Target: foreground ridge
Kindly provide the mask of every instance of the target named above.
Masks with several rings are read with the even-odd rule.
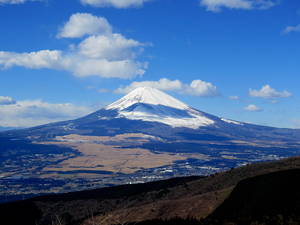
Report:
[[[238,207],[232,204],[237,201],[241,201],[249,196],[243,194],[242,197],[237,193],[246,191],[244,188],[247,183],[261,188],[250,190],[258,195],[260,194],[254,190],[267,189],[271,183],[265,182],[265,184],[259,181],[275,180],[280,185],[284,185],[280,180],[287,182],[285,189],[289,189],[289,183],[297,183],[300,173],[300,157],[296,157],[274,162],[253,164],[205,177],[193,177],[179,178],[142,184],[128,185],[78,192],[33,198],[33,199],[0,205],[0,216],[2,220],[9,219],[11,225],[27,224],[32,225],[38,224],[49,225],[53,222],[53,218],[58,217],[63,224],[68,225],[78,225],[99,224],[104,225],[136,223],[146,220],[181,218],[181,219],[192,218],[199,220],[210,215],[204,224],[214,224],[212,221],[220,221],[216,224],[223,224],[219,222],[230,218],[233,222],[238,222],[240,217],[233,217],[238,214]],[[295,186],[290,193],[284,192],[281,197],[289,196],[287,201],[295,202],[300,195],[295,195],[294,201],[289,197],[297,194],[292,191],[299,188]],[[232,206],[235,210],[235,214],[231,214],[227,210]],[[259,219],[256,214],[252,214],[250,210],[248,214],[255,219]],[[275,194],[283,186],[273,187]],[[288,176],[290,179],[276,179],[282,176]],[[277,204],[277,212],[281,212],[280,204]],[[263,214],[272,216],[267,209]],[[252,199],[252,202],[259,202],[261,199]],[[230,199],[225,201],[224,206],[222,204],[226,198]],[[255,207],[255,205],[250,205],[246,207]],[[284,215],[289,216],[289,211]],[[281,206],[286,208],[286,204]],[[300,215],[298,211],[295,215]],[[259,176],[264,175],[263,179]],[[216,209],[215,213],[211,213]],[[232,197],[228,198],[233,193]]]

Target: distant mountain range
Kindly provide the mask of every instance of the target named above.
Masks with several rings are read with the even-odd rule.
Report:
[[[217,117],[190,107],[184,103],[154,88],[142,87],[134,90],[119,100],[89,115],[78,119],[48,124],[36,127],[19,130],[0,132],[1,149],[0,156],[0,202],[27,197],[40,194],[63,192],[130,183],[140,183],[173,177],[194,175],[199,176],[206,175],[255,162],[275,160],[287,157],[300,155],[300,129],[285,129],[262,126]]]

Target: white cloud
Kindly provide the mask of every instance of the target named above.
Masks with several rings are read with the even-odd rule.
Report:
[[[0,126],[7,127],[27,127],[39,125],[47,123],[77,118],[85,115],[91,112],[92,110],[91,108],[83,106],[78,106],[69,103],[57,104],[48,103],[40,100],[28,100],[26,101],[19,101],[14,104],[4,105],[0,105]]]
[[[95,7],[109,7],[122,8],[139,7],[143,6],[144,3],[150,1],[148,0],[81,0],[81,3],[85,5],[89,5]]]
[[[3,68],[7,69],[14,66],[21,66],[26,68],[35,69],[41,69],[43,68],[59,70],[64,70],[72,73],[76,76],[80,77],[97,76],[108,78],[121,78],[126,79],[134,77],[139,75],[143,75],[147,67],[147,63],[141,63],[129,58],[120,60],[109,60],[105,58],[93,58],[86,56],[81,55],[79,51],[67,53],[67,52],[44,50],[40,51],[27,53],[0,52],[0,64]]]
[[[3,4],[20,4],[24,3],[28,1],[34,1],[32,0],[0,0],[0,5]]]
[[[98,90],[98,93],[109,93],[110,91],[111,90],[104,88],[102,88]]]
[[[133,48],[140,47],[144,45],[132,39],[127,39],[120,34],[113,34],[108,36],[101,35],[95,36],[91,36],[86,39],[82,42],[81,42],[79,46],[79,50],[80,54],[86,57],[95,58],[105,58],[109,60],[117,60],[122,59],[133,58],[136,56],[134,51],[132,51]]]
[[[147,81],[137,82],[133,82],[128,86],[119,88],[114,92],[124,94],[128,93],[133,90],[139,87],[151,87],[162,90],[163,91],[177,91],[182,90],[182,88],[183,84],[178,80],[172,80],[174,81],[164,78],[161,79],[157,81]]]
[[[211,83],[200,80],[193,80],[190,85],[186,85],[185,89],[184,91],[188,94],[198,96],[207,96],[205,97],[213,96],[217,96],[218,94],[217,87],[215,86]]]
[[[12,97],[6,96],[0,96],[0,106],[3,105],[9,105],[17,103],[16,102]]]
[[[231,100],[236,100],[234,101],[240,100],[240,97],[238,96],[229,96],[230,101]]]
[[[291,127],[296,129],[300,129],[300,119],[292,119],[291,122]]]
[[[113,31],[111,26],[105,18],[101,17],[94,16],[90,14],[86,13],[76,13],[71,16],[68,22],[66,22],[64,26],[60,31],[57,37],[64,38],[78,38],[86,35],[103,34],[109,34]]]
[[[284,29],[283,33],[286,34],[293,32],[300,32],[300,24],[299,24],[295,26],[288,26]]]
[[[263,109],[253,104],[251,104],[247,106],[244,108],[244,110],[252,112],[258,112],[263,111]]]
[[[5,68],[9,68],[15,66],[20,66],[32,69],[49,68],[57,68],[61,67],[63,63],[61,62],[63,61],[62,52],[57,50],[52,51],[48,50],[41,50],[41,51],[26,53],[22,53],[6,52],[0,51],[0,65],[1,65]]]
[[[99,33],[96,35],[88,36],[77,45],[72,45],[72,48],[67,51],[55,50],[43,50],[35,52],[23,53],[8,52],[0,51],[0,65],[5,69],[15,66],[19,66],[32,69],[40,69],[44,68],[49,69],[62,70],[70,72],[75,75],[80,77],[97,76],[108,78],[119,78],[126,79],[138,76],[142,76],[147,68],[148,64],[147,62],[140,62],[136,60],[137,56],[143,51],[144,44],[132,39],[128,39],[121,34],[109,32],[110,28],[100,30],[99,30],[96,25],[94,31]],[[71,28],[66,32],[60,33],[60,36],[69,37],[81,36],[88,33],[88,31],[82,29],[82,24],[79,23],[79,29]],[[84,14],[85,16],[90,15],[93,24],[102,23],[105,19],[98,17],[94,17],[89,14]],[[73,15],[67,24],[72,21]],[[88,29],[91,33],[93,29]],[[110,27],[109,23],[107,27]]]
[[[185,84],[178,80],[171,80],[164,78],[161,79],[157,81],[149,81],[133,82],[129,85],[125,87],[121,87],[116,90],[115,92],[124,94],[129,92],[139,87],[151,87],[164,91],[173,91],[177,92],[181,94],[185,94],[197,96],[206,96],[206,97],[210,96],[210,97],[218,95],[218,92],[216,86],[208,82],[197,80],[192,81],[190,84]]]
[[[280,92],[274,89],[269,85],[265,85],[259,90],[250,89],[249,91],[249,95],[252,97],[267,98],[286,98],[291,96],[293,95],[289,92],[285,90]]]
[[[72,70],[75,75],[81,77],[94,76],[98,76],[106,78],[117,78],[128,79],[137,76],[142,76],[145,72],[146,67],[147,69],[147,63],[140,63],[130,59],[126,60],[115,61],[111,61],[104,59],[93,59],[87,58],[79,59],[71,59],[73,67],[68,69]],[[78,62],[78,64],[75,63]]]
[[[278,1],[272,0],[200,0],[200,5],[205,7],[209,11],[218,12],[222,10],[223,8],[236,9],[250,10],[257,9],[267,9],[272,7],[276,5]]]

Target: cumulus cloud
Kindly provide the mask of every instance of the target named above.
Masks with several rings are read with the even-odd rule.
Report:
[[[291,96],[293,95],[289,92],[285,90],[280,92],[274,89],[269,85],[265,85],[259,90],[250,89],[249,91],[249,95],[252,97],[267,98],[286,98]]]
[[[149,81],[133,82],[129,85],[125,87],[121,87],[114,91],[117,93],[120,93],[125,94],[139,87],[151,87],[164,91],[172,91],[177,92],[181,94],[185,94],[197,96],[203,96],[210,97],[218,95],[217,87],[212,84],[211,83],[199,80],[195,80],[193,81],[189,84],[185,84],[178,80],[170,80],[166,78],[163,78],[157,81]]]
[[[81,3],[85,5],[89,5],[95,7],[109,7],[122,8],[139,7],[143,6],[144,3],[150,1],[148,0],[81,0]]]
[[[61,51],[54,50],[54,51],[47,50],[43,50],[41,51],[26,53],[20,53],[8,52],[0,51],[0,65],[1,65],[5,68],[9,68],[15,66],[20,66],[32,69],[49,68],[56,68],[61,67],[62,61],[63,60]]]
[[[105,58],[109,60],[114,60],[132,58],[136,58],[136,53],[131,49],[133,48],[140,47],[144,45],[132,39],[127,39],[120,34],[113,34],[108,36],[100,36],[102,35],[94,36],[89,37],[79,44],[79,50],[80,54],[86,57],[97,58]]]
[[[191,85],[185,85],[185,89],[184,92],[191,95],[207,97],[216,96],[218,95],[217,87],[215,86],[211,83],[200,80],[194,80],[189,84]]]
[[[59,34],[59,37],[80,37],[85,35],[94,34],[85,38],[77,45],[73,45],[71,49],[65,51],[57,50],[43,50],[34,52],[22,53],[0,51],[0,65],[5,69],[15,66],[19,66],[32,69],[41,69],[43,68],[68,71],[75,75],[80,77],[97,76],[108,78],[121,78],[126,79],[138,76],[142,76],[146,71],[148,64],[147,62],[140,62],[136,60],[137,56],[143,51],[144,44],[132,39],[128,39],[121,34],[111,32],[111,27],[107,21],[103,18],[94,16],[89,14],[73,14]],[[75,29],[76,21],[81,21]]]
[[[178,80],[172,80],[174,81],[164,78],[161,79],[157,81],[149,81],[133,82],[129,85],[125,87],[121,87],[119,88],[114,92],[124,94],[128,93],[133,90],[139,87],[151,87],[164,91],[175,91],[182,90],[182,88],[183,84]]]
[[[62,38],[78,38],[86,35],[103,34],[109,34],[112,32],[112,28],[108,21],[105,18],[101,17],[94,16],[90,14],[86,13],[76,13],[71,16],[68,22],[66,22],[64,26],[61,29],[57,36],[57,37]]]
[[[236,9],[250,10],[257,9],[267,9],[272,7],[276,5],[278,1],[272,0],[200,0],[200,5],[204,7],[209,11],[216,12],[220,12],[223,8]]]
[[[91,108],[83,106],[77,106],[73,104],[68,103],[58,104],[49,103],[39,100],[28,100],[26,101],[18,101],[11,104],[0,105],[0,126],[7,127],[27,127],[39,125],[47,123],[65,120],[77,118],[81,116],[85,115],[91,112],[92,110]]]
[[[293,32],[300,32],[300,24],[299,24],[295,26],[288,26],[284,29],[283,33],[286,34]]]
[[[17,103],[16,102],[12,97],[6,96],[0,96],[0,106],[3,105],[9,105]]]
[[[64,70],[70,72],[79,77],[98,76],[108,78],[121,78],[125,79],[134,77],[139,75],[143,75],[147,67],[147,63],[143,63],[137,62],[133,59],[109,60],[105,58],[92,58],[81,54],[80,51],[72,52],[71,53],[59,51],[42,50],[42,51],[26,53],[0,52],[0,64],[3,68],[7,69],[14,66],[21,66],[26,68],[35,69],[41,69],[43,68],[59,70]]]
[[[258,112],[263,111],[263,109],[253,104],[251,104],[247,106],[244,108],[244,110],[252,112]]]

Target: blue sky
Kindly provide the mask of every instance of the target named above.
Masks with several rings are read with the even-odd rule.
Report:
[[[299,62],[300,56],[300,0],[135,0],[50,0],[46,1],[0,0],[0,126],[30,126],[60,120],[79,117],[112,102],[134,88],[140,86],[153,86],[166,92],[200,110],[230,119],[279,127],[300,127],[300,90]]]

